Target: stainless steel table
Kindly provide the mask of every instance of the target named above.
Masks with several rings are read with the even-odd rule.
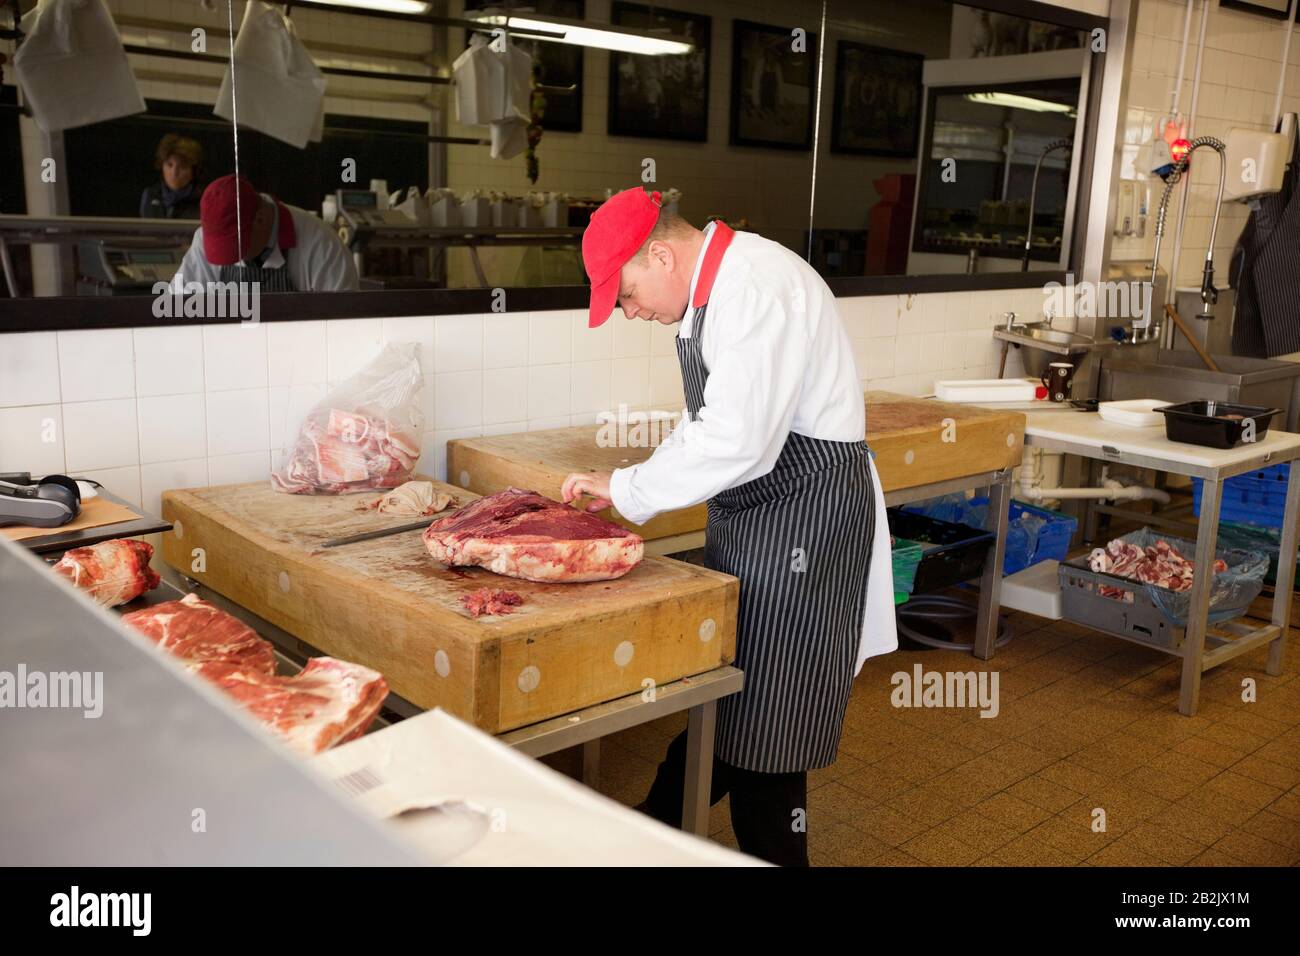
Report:
[[[1226,450],[1168,441],[1163,424],[1145,428],[1127,428],[1102,421],[1097,414],[1052,410],[1029,412],[1024,443],[1030,447],[1203,479],[1188,622],[1182,647],[1170,648],[1148,643],[1122,633],[1114,635],[1182,658],[1179,712],[1190,717],[1197,712],[1202,672],[1268,643],[1267,674],[1280,675],[1288,630],[1297,551],[1297,523],[1300,518],[1300,434],[1270,430],[1257,441]],[[1236,620],[1215,625],[1231,638],[1208,634],[1211,571],[1216,547],[1223,482],[1230,477],[1290,461],[1289,478],[1270,625],[1254,627]]]

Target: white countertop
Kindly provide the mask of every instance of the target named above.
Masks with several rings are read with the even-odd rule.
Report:
[[[1026,411],[1025,445],[1043,447],[1051,442],[1066,442],[1100,451],[1104,446],[1118,451],[1166,461],[1172,464],[1208,469],[1217,469],[1259,460],[1263,456],[1270,456],[1277,462],[1297,457],[1300,450],[1300,435],[1271,428],[1258,441],[1228,449],[1219,449],[1172,441],[1166,438],[1164,424],[1138,428],[1122,426],[1102,420],[1098,414],[1067,408],[1040,408]]]

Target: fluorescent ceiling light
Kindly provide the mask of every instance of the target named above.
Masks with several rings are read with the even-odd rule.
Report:
[[[397,13],[421,15],[429,13],[431,5],[423,0],[315,0],[318,2],[343,7],[351,7]]]
[[[593,27],[582,22],[555,17],[521,16],[490,13],[468,12],[465,17],[490,26],[504,26],[511,30],[534,33],[527,38],[627,53],[650,55],[682,55],[693,51],[694,43],[678,39],[672,39],[647,31],[610,27]]]
[[[965,93],[965,99],[972,102],[996,106],[1040,112],[1055,112],[1071,114],[1075,112],[1075,106],[1012,93],[1000,92]]]

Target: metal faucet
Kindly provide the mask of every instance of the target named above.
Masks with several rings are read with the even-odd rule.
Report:
[[[1204,268],[1200,295],[1203,305],[1202,311],[1197,318],[1213,319],[1211,308],[1217,301],[1218,291],[1213,282],[1213,255],[1218,222],[1223,199],[1226,167],[1226,145],[1217,138],[1206,136],[1191,141],[1187,154],[1175,164],[1167,180],[1159,206],[1156,223],[1155,242],[1151,269],[1150,288],[1153,296],[1157,276],[1161,243],[1165,227],[1168,204],[1175,186],[1181,179],[1187,169],[1193,152],[1205,145],[1219,153],[1220,163],[1218,191]],[[1142,340],[1154,338],[1159,332],[1160,324],[1151,324]],[[1178,264],[1174,263],[1171,272],[1171,287],[1174,282]]]
[[[1055,151],[1068,149],[1073,150],[1073,141],[1070,137],[1049,143],[1042,151],[1037,160],[1032,181],[1025,241],[1021,264],[1021,272],[1028,272],[1031,252],[1037,189],[1040,175],[1046,156]]]
[[[1016,318],[1016,313],[1013,311],[1008,311],[1003,313],[1003,317],[1006,321],[1004,328],[1004,331],[1012,333]]]

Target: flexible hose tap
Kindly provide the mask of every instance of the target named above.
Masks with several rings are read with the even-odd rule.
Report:
[[[1037,160],[1032,181],[1025,241],[1021,265],[1021,272],[1028,272],[1031,251],[1037,189],[1041,171],[1045,158],[1052,152],[1060,150],[1073,150],[1073,138],[1066,138],[1051,142],[1042,150]]]

